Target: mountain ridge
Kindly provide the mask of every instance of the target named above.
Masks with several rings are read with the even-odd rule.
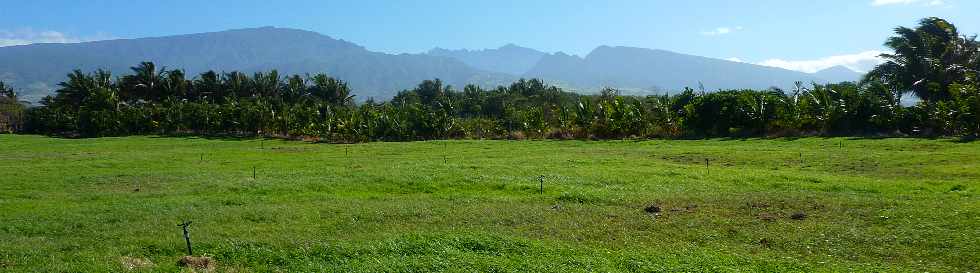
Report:
[[[112,40],[64,44],[38,44],[0,48],[0,79],[11,83],[21,89],[40,87],[48,90],[28,90],[25,98],[36,101],[42,96],[52,93],[53,86],[64,79],[65,75],[75,69],[89,72],[98,69],[106,69],[118,75],[129,72],[129,67],[144,61],[152,61],[159,67],[184,70],[191,76],[208,70],[254,72],[261,70],[277,69],[283,72],[299,74],[325,72],[349,82],[356,91],[359,98],[389,98],[399,90],[411,87],[425,79],[440,78],[449,84],[462,85],[474,78],[497,77],[486,81],[488,86],[510,82],[513,77],[474,69],[454,59],[413,54],[390,54],[371,51],[360,45],[310,31],[286,28],[262,27],[158,37]]]
[[[528,77],[540,77],[589,89],[611,87],[659,92],[703,85],[709,90],[754,88],[759,89],[790,86],[796,81],[820,81],[810,74],[778,68],[679,53],[660,49],[650,49],[634,47],[602,45],[596,48],[584,57],[559,53],[546,57],[534,68],[523,76]]]
[[[519,78],[540,78],[548,82],[575,91],[594,91],[606,87],[619,88],[637,94],[648,94],[703,85],[709,90],[750,88],[789,87],[796,81],[825,82],[813,74],[680,53],[659,49],[601,45],[582,57],[561,52],[548,53],[510,43],[494,49],[471,50],[434,48],[428,52],[413,54],[393,54],[371,51],[361,45],[308,30],[266,26],[262,27],[156,37],[120,39],[75,43],[48,43],[0,47],[0,79],[25,92],[21,97],[34,101],[52,93],[57,83],[64,80],[66,74],[76,69],[88,72],[105,68],[117,76],[128,73],[130,67],[144,61],[152,61],[159,67],[184,70],[191,77],[207,70],[253,72],[276,69],[285,74],[309,74],[323,72],[348,82],[359,99],[373,98],[384,99],[392,97],[396,92],[413,87],[423,80],[439,78],[448,84],[459,86],[471,83],[489,87],[507,84]]]
[[[465,49],[446,49],[438,47],[429,50],[425,54],[433,56],[451,57],[461,61],[466,64],[478,69],[514,75],[520,75],[525,73],[545,55],[546,53],[530,48],[519,46],[513,43],[509,43],[495,49],[481,49],[477,50]]]

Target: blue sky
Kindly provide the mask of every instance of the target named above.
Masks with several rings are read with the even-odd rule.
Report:
[[[32,0],[28,1],[5,1],[0,6],[0,46],[38,42],[69,42],[182,34],[261,26],[272,26],[305,29],[354,42],[373,50],[391,53],[419,53],[434,47],[482,49],[513,43],[549,52],[561,51],[583,56],[598,45],[619,45],[663,49],[690,54],[764,64],[805,71],[841,64],[861,71],[876,62],[874,56],[884,49],[881,44],[895,26],[911,26],[922,17],[937,16],[951,20],[965,34],[980,33],[980,19],[974,12],[980,9],[980,0],[781,0],[729,1],[717,0],[689,1],[625,0],[594,1],[586,0],[503,0],[481,1],[424,0],[384,1],[375,0],[315,1],[234,1],[214,0],[200,1]]]

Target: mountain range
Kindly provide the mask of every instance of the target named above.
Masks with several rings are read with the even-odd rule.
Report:
[[[474,50],[453,50],[438,48],[419,54],[390,54],[371,51],[359,45],[310,31],[283,28],[263,27],[205,33],[160,37],[57,44],[40,44],[0,47],[0,79],[14,86],[26,100],[34,101],[53,93],[57,83],[65,79],[65,75],[76,68],[86,72],[104,68],[118,75],[129,73],[129,68],[143,61],[152,61],[159,67],[184,70],[191,76],[208,70],[253,72],[275,69],[287,74],[324,73],[349,82],[358,98],[389,98],[401,90],[413,87],[423,80],[438,78],[451,85],[460,86],[470,83],[488,87],[507,84],[519,78],[540,78],[562,87],[581,92],[592,92],[604,87],[613,87],[640,94],[678,90],[687,87],[704,86],[706,90],[748,88],[790,87],[795,81],[818,82],[853,80],[861,75],[841,66],[812,74],[744,63],[642,48],[600,46],[584,57],[560,53],[547,53],[511,44],[496,49]]]

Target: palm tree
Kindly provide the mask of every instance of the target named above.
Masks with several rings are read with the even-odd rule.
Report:
[[[0,82],[0,96],[4,97],[8,97],[12,95],[13,93],[13,89],[6,84],[5,82],[1,81]]]
[[[895,52],[881,55],[886,61],[867,74],[866,80],[879,80],[895,86],[905,92],[910,92],[929,103],[949,98],[949,85],[964,80],[971,70],[976,71],[976,60],[978,54],[975,39],[971,38],[961,37],[954,25],[940,18],[930,17],[921,20],[916,28],[897,27],[894,31],[896,36],[890,37],[884,44]]]
[[[310,95],[335,105],[350,105],[353,101],[354,96],[350,94],[351,91],[346,82],[330,77],[324,74],[316,74],[309,79],[312,83]]]
[[[58,84],[61,88],[58,89],[54,98],[54,104],[58,106],[65,107],[75,110],[90,96],[97,91],[94,91],[101,87],[105,87],[109,84],[108,80],[110,76],[107,72],[101,70],[95,76],[81,72],[81,70],[75,70],[68,75],[68,80]]]
[[[273,98],[278,97],[281,95],[282,86],[281,79],[277,70],[273,70],[267,73],[257,72],[253,75],[252,96]]]
[[[234,72],[225,73],[223,77],[223,86],[226,91],[229,95],[233,95],[237,97],[246,97],[250,96],[250,90],[249,86],[251,81],[247,75],[241,72],[233,71]]]
[[[0,81],[0,103],[3,103],[7,101],[17,102],[17,95],[12,88],[2,81]]]
[[[284,100],[288,103],[295,103],[299,102],[301,98],[302,98],[308,95],[306,93],[308,88],[306,79],[298,75],[293,75],[286,79],[285,89],[283,95]]]
[[[0,81],[0,132],[10,131],[14,132],[18,131],[20,117],[22,114],[24,107],[18,102],[17,95],[12,88],[7,85],[2,81]]]
[[[130,101],[144,100],[147,101],[157,101],[160,97],[159,84],[166,71],[164,68],[157,72],[155,64],[151,62],[142,62],[138,65],[130,68],[134,74],[125,76],[122,79],[123,98]]]
[[[225,95],[222,91],[223,91],[219,74],[213,71],[208,71],[199,75],[192,83],[194,93],[192,97],[193,99],[213,102],[218,101],[219,103]]]

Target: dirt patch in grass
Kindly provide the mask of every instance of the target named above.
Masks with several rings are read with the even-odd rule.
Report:
[[[215,264],[211,257],[206,257],[188,256],[184,256],[178,261],[177,265],[181,267],[185,267],[198,270],[211,270],[214,268]]]
[[[267,147],[266,149],[268,149],[278,153],[302,153],[314,150],[312,146],[277,146],[275,147],[270,147],[272,148]]]
[[[683,213],[692,213],[696,211],[698,207],[696,204],[690,204],[682,206],[672,206],[667,204],[659,203],[654,203],[645,207],[644,207],[643,211],[648,214],[655,215],[659,215],[662,213],[668,213],[672,214]]]
[[[807,218],[807,214],[803,212],[796,212],[791,215],[790,218],[794,220],[803,220]]]
[[[765,221],[775,221],[778,217],[779,219],[778,215],[771,213],[765,212],[761,212],[763,213],[759,213],[756,217],[757,219]]]
[[[757,201],[751,201],[746,203],[746,204],[749,208],[760,209],[766,208],[770,207],[770,206],[769,202],[761,201],[755,200]]]
[[[688,154],[687,153],[683,154],[665,155],[660,156],[661,159],[667,161],[679,164],[694,165],[705,165],[705,159],[710,159],[710,165],[717,165],[719,164],[725,166],[724,164],[727,163],[729,167],[733,164],[724,160],[720,159],[715,156],[711,156],[699,154]]]
[[[674,212],[691,213],[696,211],[698,207],[698,206],[694,204],[690,204],[683,207],[674,207],[669,209],[670,212]]]
[[[132,271],[134,270],[145,269],[155,267],[155,264],[151,261],[145,258],[124,256],[120,258],[120,262],[122,267],[126,270]]]
[[[765,238],[764,238],[759,241],[759,245],[766,248],[770,248],[772,243],[771,241]]]
[[[662,210],[660,206],[658,205],[650,205],[646,207],[645,206],[644,210],[646,213],[651,214],[659,214]]]
[[[825,205],[820,203],[812,202],[808,204],[804,204],[790,199],[777,200],[761,199],[746,201],[742,209],[746,215],[754,215],[757,219],[765,221],[774,221],[786,218],[794,220],[805,220],[810,216],[805,212],[813,210],[818,211],[825,209]]]

